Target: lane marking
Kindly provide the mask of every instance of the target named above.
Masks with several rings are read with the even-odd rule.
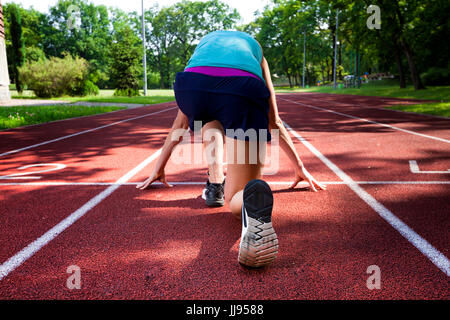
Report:
[[[48,172],[60,170],[66,168],[66,165],[62,164],[54,163],[43,163],[39,164],[36,164],[28,165],[17,168],[17,170],[24,170],[33,167],[48,166],[55,167],[50,169],[44,170],[40,170],[31,172],[21,173],[12,174],[4,176],[0,176],[0,180],[7,179],[5,180],[16,179],[40,179],[43,177],[39,176],[29,176],[32,174]]]
[[[420,133],[413,131],[382,123],[371,120],[366,119],[339,112],[324,108],[310,105],[299,102],[294,101],[287,99],[281,98],[279,99],[287,101],[289,102],[318,110],[325,111],[331,113],[332,113],[353,119],[359,120],[374,124],[381,126],[387,127],[392,129],[404,132],[410,134],[415,135],[434,140],[447,143],[450,143],[450,140],[445,139],[433,136]]]
[[[363,189],[349,176],[336,165],[326,157],[309,142],[305,139],[287,124],[285,123],[286,128],[329,168],[353,191],[374,210],[387,222],[423,254],[437,267],[449,277],[450,277],[450,262],[448,258],[413,230],[397,217],[389,210]]]
[[[127,108],[125,109],[112,111],[105,113],[81,116],[72,118],[61,119],[47,122],[28,125],[18,127],[9,129],[4,129],[0,130],[0,133],[5,132],[10,130],[14,130],[38,126],[42,126],[59,122],[67,121],[76,120],[89,117],[99,117],[116,113],[123,112],[130,110],[131,109]],[[154,107],[175,102],[176,101],[170,101],[166,102],[154,104],[144,105],[142,107],[149,107],[149,106]],[[119,104],[118,107],[122,107],[125,105],[121,104]],[[137,107],[137,108],[141,108],[141,107]]]
[[[417,174],[450,174],[450,169],[449,169],[446,171],[422,171],[420,170],[416,160],[410,160],[409,163],[411,172]]]
[[[355,106],[367,109],[375,109],[385,111],[391,111],[399,113],[407,114],[417,116],[424,116],[429,117],[446,120],[450,120],[450,118],[449,117],[433,115],[408,111],[392,109],[389,109],[381,107],[376,107],[364,105],[353,103],[345,103],[334,101],[332,101],[333,104],[347,106]],[[317,98],[309,97],[302,96],[302,99],[307,99],[325,102],[326,103],[330,103],[330,101]],[[402,106],[416,105],[414,104],[421,104],[421,102],[416,102]],[[336,98],[340,98],[335,95],[334,96]],[[381,97],[384,98],[390,99],[387,97]],[[429,102],[422,102],[423,103],[431,103]],[[389,107],[391,106],[386,106]]]
[[[154,112],[135,117],[122,120],[98,127],[86,130],[54,139],[46,141],[26,147],[6,152],[0,154],[0,158],[7,155],[14,154],[26,150],[38,147],[44,145],[59,141],[80,135],[113,126],[122,123],[139,119],[153,115],[169,111],[179,107],[172,107]]]
[[[113,185],[128,186],[136,186],[139,182],[127,183],[123,183],[119,184],[114,182],[16,182],[12,182],[10,183],[0,183],[0,186],[109,186]],[[450,184],[450,181],[355,181],[356,184],[361,185],[445,185]],[[186,182],[182,181],[174,182],[169,181],[170,184],[175,185],[205,185],[205,181],[198,181]],[[265,181],[270,185],[291,185],[294,181]],[[329,185],[345,185],[348,183],[341,181],[321,181],[322,184]],[[309,185],[305,182],[300,182],[299,185]],[[162,185],[162,183],[158,182],[153,185]]]
[[[161,154],[161,149],[159,149],[133,169],[117,180],[116,183],[110,186],[99,194],[92,198],[81,207],[72,213],[40,237],[31,243],[6,261],[0,266],[0,281],[31,257],[37,252],[83,216],[111,194],[154,160]]]

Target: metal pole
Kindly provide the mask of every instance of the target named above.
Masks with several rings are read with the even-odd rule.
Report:
[[[304,47],[303,64],[303,68],[302,83],[302,87],[305,88],[305,70],[306,54],[306,30],[304,30]]]
[[[143,49],[143,58],[144,78],[144,96],[147,96],[147,78],[146,59],[146,42],[145,33],[144,10],[144,0],[141,1],[142,7],[142,29]]]
[[[334,83],[334,88],[335,90],[337,86],[336,81],[336,76],[337,56],[338,34],[338,20],[339,10],[337,10],[336,19],[335,39],[335,44],[334,61],[334,73],[333,77]]]

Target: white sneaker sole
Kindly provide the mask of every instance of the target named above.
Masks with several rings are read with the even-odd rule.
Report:
[[[262,267],[271,264],[276,258],[278,254],[278,241],[277,236],[271,222],[271,215],[273,203],[273,197],[269,186],[263,180],[253,180],[249,182],[244,190],[244,201],[242,213],[242,229],[238,260],[241,264],[251,267]]]

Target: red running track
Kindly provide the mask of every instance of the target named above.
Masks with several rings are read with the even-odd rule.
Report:
[[[248,270],[236,263],[241,223],[232,218],[226,208],[206,208],[200,196],[205,178],[205,164],[178,164],[170,161],[166,171],[170,182],[182,182],[169,189],[158,186],[144,192],[136,190],[133,183],[144,180],[151,171],[154,160],[175,115],[174,103],[163,104],[0,132],[0,299],[378,299],[449,299],[449,214],[450,120],[383,110],[381,106],[398,103],[398,99],[316,94],[278,95],[281,118],[292,128],[295,144],[307,168],[320,180],[328,183],[328,192],[311,193],[303,185],[294,191],[286,189],[293,175],[286,157],[281,152],[278,174],[264,177],[272,184],[275,199],[273,223],[280,240],[280,256],[271,267],[259,270]],[[73,264],[81,268],[81,289],[68,290],[66,269]],[[369,290],[365,284],[370,275],[365,272],[370,265],[378,265],[381,271],[381,289]],[[380,211],[390,213],[408,227],[402,234],[380,215]],[[183,145],[178,151],[186,155],[191,146]],[[19,168],[35,164],[56,164],[52,166]],[[416,174],[409,161],[416,161],[419,170]]]

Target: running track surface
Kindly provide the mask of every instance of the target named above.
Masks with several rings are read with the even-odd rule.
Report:
[[[311,193],[304,183],[293,191],[287,189],[293,177],[287,158],[281,153],[278,174],[265,176],[274,191],[273,223],[279,237],[280,246],[279,257],[271,267],[250,271],[238,265],[237,258],[241,224],[224,208],[207,208],[200,197],[205,179],[206,164],[177,164],[171,161],[166,170],[168,181],[176,184],[170,189],[158,185],[145,192],[135,189],[135,184],[148,176],[176,113],[175,102],[156,105],[0,132],[0,299],[430,299],[449,299],[450,213],[450,120],[446,119],[384,110],[381,106],[415,102],[396,99],[318,94],[279,94],[278,99],[280,115],[289,127],[297,149],[308,170],[318,179],[328,184],[328,192]],[[66,285],[68,266],[79,266],[81,274],[81,289],[69,290]],[[367,268],[374,264],[381,270],[381,288],[369,290]],[[180,155],[193,151],[192,146],[185,144],[178,149]]]

